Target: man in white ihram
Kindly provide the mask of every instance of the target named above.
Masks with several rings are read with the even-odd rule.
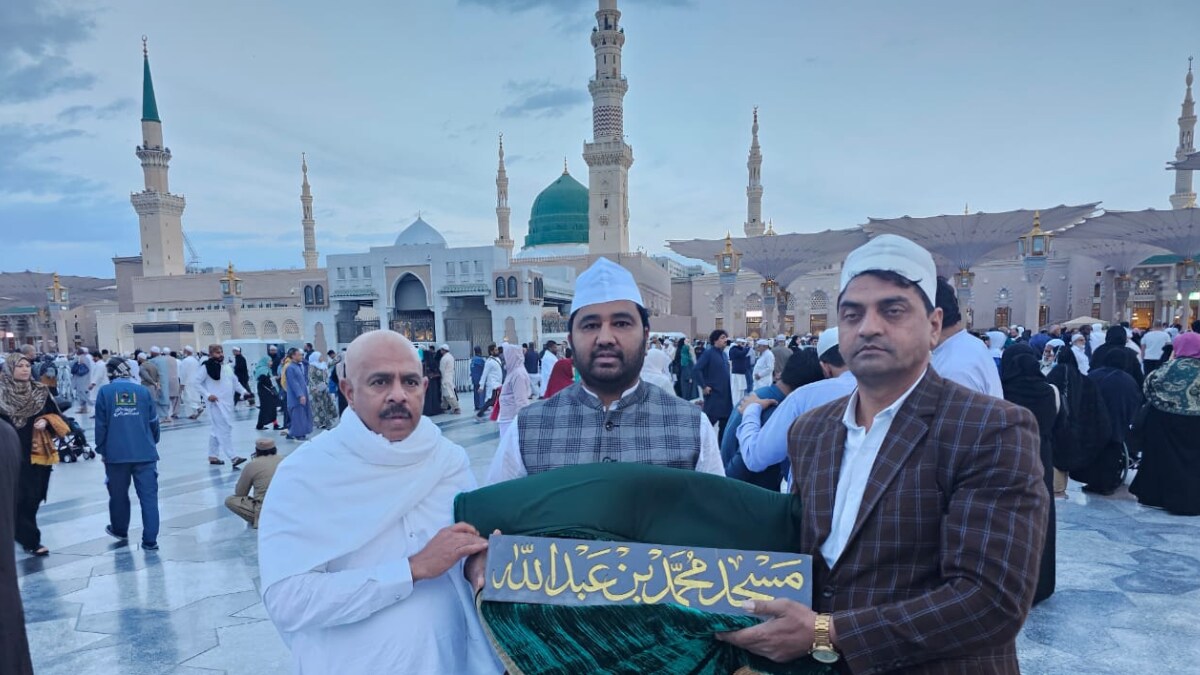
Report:
[[[279,465],[260,516],[259,563],[265,609],[293,653],[296,672],[365,674],[418,673],[473,674],[502,672],[482,632],[462,568],[462,559],[486,549],[487,543],[468,523],[452,524],[453,498],[476,487],[465,450],[444,438],[435,423],[421,417],[427,384],[413,344],[395,332],[379,330],[360,335],[346,351],[346,376],[338,383],[349,404],[338,426],[298,448]]]

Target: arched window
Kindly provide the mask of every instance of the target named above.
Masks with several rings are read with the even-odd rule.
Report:
[[[299,336],[300,332],[298,324],[293,319],[289,319],[284,322],[283,327],[285,337],[292,337]]]
[[[314,304],[314,293],[312,285],[306,285],[303,292],[304,294],[304,301],[306,305],[310,305]]]
[[[515,276],[509,276],[507,280],[507,293],[508,297],[513,298],[518,298],[518,290],[517,281]]]
[[[274,321],[267,320],[263,322],[262,333],[262,337],[267,338],[279,338],[279,333],[277,325]]]
[[[257,329],[254,323],[248,320],[242,321],[241,328],[243,337],[248,338],[253,338],[257,337]]]
[[[321,306],[325,305],[325,291],[322,284],[315,287],[315,304]]]
[[[495,281],[495,293],[496,297],[502,299],[507,297],[506,290],[505,279],[502,277],[497,277]]]

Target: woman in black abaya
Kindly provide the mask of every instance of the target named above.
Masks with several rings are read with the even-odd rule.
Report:
[[[1039,354],[1026,343],[1017,343],[1005,349],[1001,358],[1000,373],[1005,399],[1030,410],[1038,422],[1040,438],[1040,452],[1044,473],[1043,478],[1049,496],[1053,491],[1053,436],[1061,405],[1058,394],[1041,373]],[[1038,603],[1052,595],[1055,587],[1055,503],[1051,498],[1046,531],[1046,537],[1039,569],[1039,574],[1033,602]]]

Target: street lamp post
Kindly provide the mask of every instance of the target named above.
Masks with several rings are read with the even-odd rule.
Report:
[[[727,233],[724,249],[716,257],[716,261],[720,282],[722,297],[723,322],[722,328],[727,331],[732,331],[733,317],[733,306],[732,297],[740,267],[740,259],[742,254],[736,251],[732,245],[731,235]]]
[[[66,318],[66,313],[69,308],[69,291],[61,283],[58,273],[53,273],[52,283],[47,289],[47,306],[50,324],[52,324],[56,340],[56,349],[58,353],[68,353],[69,349]]]
[[[1193,318],[1191,314],[1191,294],[1200,288],[1200,277],[1197,263],[1190,258],[1187,258],[1178,265],[1176,272],[1176,284],[1181,304],[1180,312],[1181,324],[1186,330]]]
[[[1127,273],[1123,274],[1119,273],[1114,276],[1114,295],[1116,303],[1116,322],[1130,320],[1128,302],[1133,286],[1132,277]]]
[[[242,291],[242,280],[235,275],[233,263],[230,262],[225,276],[220,279],[222,302],[229,316],[231,336],[235,340],[243,337],[240,319],[240,306]]]
[[[975,274],[967,268],[962,268],[954,276],[954,283],[961,312],[964,317],[966,327],[971,329],[973,322],[973,298],[972,293]]]
[[[1040,289],[1052,243],[1052,235],[1043,231],[1040,225],[1040,211],[1035,211],[1033,226],[1029,232],[1018,237],[1018,251],[1023,263],[1026,281],[1031,285],[1028,292],[1029,302],[1026,309],[1025,326],[1035,332],[1040,328]]]
[[[763,302],[763,313],[762,320],[761,337],[768,338],[774,334],[772,319],[775,309],[778,290],[778,283],[772,278],[768,277],[761,285]]]

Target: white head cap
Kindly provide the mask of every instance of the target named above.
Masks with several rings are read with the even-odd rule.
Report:
[[[756,346],[760,346],[767,347],[771,346],[771,341],[765,339],[759,338],[761,339],[756,340]]]
[[[787,336],[782,334],[780,334],[774,337],[777,342],[784,342],[787,340]]]
[[[190,345],[184,345],[183,349],[185,353],[194,353],[194,348]]]
[[[745,344],[748,341],[743,337],[739,337],[734,340],[735,343]]]
[[[1085,336],[1081,333],[1075,333],[1072,337],[1071,342],[1073,344],[1077,342],[1082,343],[1086,340]]]
[[[816,349],[818,358],[819,358],[831,348],[838,346],[839,335],[837,327],[831,327],[824,330],[818,338]]]
[[[149,352],[149,353],[154,354],[161,354],[162,352],[161,348],[157,346],[151,346]]]
[[[896,273],[918,286],[931,305],[936,302],[936,266],[931,255],[927,250],[906,238],[891,234],[883,234],[875,237],[849,254],[843,264],[839,288],[839,292],[844,291],[852,279],[865,272],[872,271],[888,271]]]
[[[444,343],[439,346],[440,351],[441,350],[446,351],[450,351],[449,345]]]
[[[640,291],[631,273],[626,269],[606,258],[602,257],[576,278],[575,293],[571,308],[572,314],[587,306],[621,300],[630,301],[641,307],[645,307]]]

